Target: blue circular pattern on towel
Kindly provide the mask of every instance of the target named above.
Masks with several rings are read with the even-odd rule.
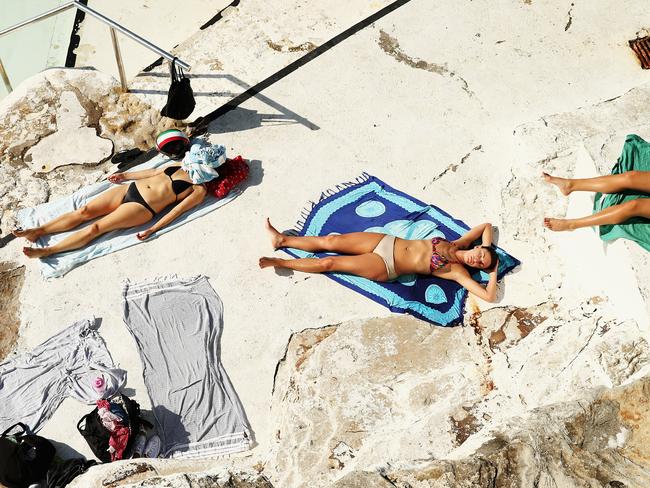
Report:
[[[433,284],[426,289],[425,296],[426,301],[430,303],[437,304],[445,303],[448,300],[444,292],[440,286]]]
[[[395,220],[390,222],[385,225],[386,233],[402,238],[407,239],[409,238],[409,229],[412,224],[412,221],[406,220]]]
[[[440,231],[436,230],[438,226],[437,224],[431,221],[427,220],[423,220],[413,223],[410,229],[410,239],[428,239],[434,237],[434,233],[442,234]]]
[[[417,276],[414,274],[405,274],[407,275],[402,275],[397,278],[397,282],[405,286],[414,286],[416,282]]]
[[[369,218],[376,217],[380,216],[385,213],[386,209],[385,205],[378,201],[374,200],[370,200],[360,204],[356,207],[355,212],[358,216]]]
[[[386,224],[385,227],[388,233],[404,239],[428,239],[436,236],[440,237],[444,237],[444,235],[441,231],[437,229],[438,225],[434,222],[427,220],[423,220],[414,222],[409,220],[395,220]]]

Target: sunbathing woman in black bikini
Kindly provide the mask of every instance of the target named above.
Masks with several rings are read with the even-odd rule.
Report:
[[[75,211],[64,214],[41,226],[31,229],[14,231],[15,235],[34,242],[41,236],[70,230],[85,222],[104,216],[100,219],[52,246],[43,248],[24,247],[22,252],[29,257],[45,257],[53,254],[80,248],[102,235],[113,230],[139,226],[149,221],[158,213],[175,202],[181,202],[168,213],[148,229],[137,234],[138,239],[145,240],[153,233],[167,225],[184,213],[202,202],[208,192],[203,185],[194,185],[185,171],[178,165],[172,165],[167,167],[134,172],[113,174],[108,179],[113,183],[120,183],[129,180],[138,180],[128,185],[121,185],[106,191]]]
[[[194,184],[188,174],[177,162],[164,168],[158,168],[126,173],[119,173],[109,176],[108,180],[116,184],[129,180],[137,180],[129,185],[121,185],[106,191],[75,211],[64,214],[41,226],[25,230],[14,230],[14,234],[19,237],[24,237],[32,242],[45,235],[67,231],[96,218],[102,217],[92,224],[72,234],[53,246],[43,248],[23,247],[24,254],[31,258],[39,258],[62,252],[80,248],[102,235],[113,230],[140,226],[151,220],[158,213],[170,205],[179,202],[171,211],[149,228],[137,234],[138,239],[145,240],[153,233],[167,225],[187,211],[200,204],[205,198],[207,191],[204,185]],[[179,142],[180,136],[175,140],[177,155],[167,154],[176,157],[182,156],[189,145],[189,139],[181,135],[184,140]]]
[[[309,273],[340,272],[352,274],[377,281],[388,281],[405,274],[433,275],[438,277],[455,281],[480,298],[489,302],[496,301],[496,293],[498,258],[492,246],[492,225],[487,223],[476,226],[458,239],[451,241],[439,238],[416,240],[407,240],[379,233],[367,232],[358,232],[338,235],[318,236],[287,236],[277,231],[267,218],[266,225],[271,237],[274,248],[290,247],[311,252],[328,251],[346,254],[345,256],[330,256],[323,258],[286,259],[271,257],[262,257],[259,261],[260,268],[273,267],[291,269]],[[466,266],[489,270],[489,282],[485,287],[472,278]],[[471,248],[472,243],[481,237],[482,245]]]

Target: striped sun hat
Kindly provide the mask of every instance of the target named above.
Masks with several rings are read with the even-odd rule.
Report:
[[[182,157],[189,147],[190,143],[189,137],[183,132],[177,129],[170,129],[160,133],[156,139],[156,147],[158,151],[168,156],[175,157]]]

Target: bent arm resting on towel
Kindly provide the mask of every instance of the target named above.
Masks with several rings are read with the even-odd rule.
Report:
[[[467,289],[471,293],[485,301],[492,303],[496,301],[497,295],[497,277],[498,261],[489,275],[489,280],[486,286],[484,287],[472,278],[466,268],[461,265],[452,265],[449,271],[438,276],[443,278],[455,281],[460,285]]]
[[[143,240],[147,239],[150,235],[164,227],[186,212],[203,202],[207,193],[206,188],[202,185],[196,185],[192,186],[192,190],[193,191],[152,226],[148,229],[137,234],[138,239]]]

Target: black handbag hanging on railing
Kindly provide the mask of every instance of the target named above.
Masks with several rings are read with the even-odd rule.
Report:
[[[191,87],[189,78],[185,76],[184,72],[181,68],[176,66],[176,58],[174,58],[170,64],[171,85],[169,89],[167,103],[160,113],[163,116],[178,120],[184,120],[191,114],[195,107],[195,101],[193,91]]]

